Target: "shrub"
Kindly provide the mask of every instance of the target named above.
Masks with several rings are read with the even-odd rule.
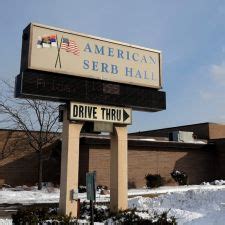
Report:
[[[94,206],[94,222],[103,222],[109,218],[109,208],[105,207],[104,208],[98,207],[95,203]],[[90,205],[86,202],[84,200],[80,206],[80,216],[81,214],[80,218],[83,219],[90,219]]]
[[[148,188],[153,188],[161,186],[164,184],[164,179],[158,174],[147,174],[146,176],[145,174],[146,184]]]
[[[106,222],[108,219],[115,222],[115,224],[122,225],[131,225],[129,224],[138,225],[177,225],[176,218],[168,216],[168,212],[164,212],[161,214],[154,213],[154,215],[150,215],[147,211],[137,211],[136,209],[121,211],[118,213],[113,215],[109,213],[109,209],[106,207],[99,207],[95,206],[94,211],[94,222]],[[55,224],[68,225],[77,224],[77,220],[69,216],[61,216],[57,215],[57,209],[45,208],[41,209],[35,208],[31,208],[26,210],[18,210],[16,214],[12,216],[13,220],[13,224],[17,225],[20,224],[22,225],[27,224],[31,225],[44,224]],[[81,218],[86,219],[90,219],[90,209],[88,203],[83,203],[81,210]],[[146,214],[143,219],[140,215],[144,215],[142,214]]]
[[[80,186],[82,185],[78,186],[78,192],[80,193],[84,193],[88,190],[86,190],[86,186]]]
[[[104,185],[98,185],[97,188],[98,191],[104,190],[108,190],[108,187]]]
[[[16,214],[12,215],[13,222],[15,225],[22,224],[36,225],[36,224],[49,221],[49,220],[53,221],[62,222],[59,224],[76,224],[77,219],[73,217],[69,216],[65,216],[57,215],[57,208],[50,208],[44,207],[46,208],[30,207],[32,208],[24,209],[19,209]],[[103,208],[94,205],[94,221],[97,222],[102,222],[108,219],[109,217],[109,210],[107,207]],[[83,219],[90,219],[90,207],[88,203],[87,202],[83,202],[80,206],[80,218]],[[51,224],[53,223],[48,223]]]
[[[19,209],[16,214],[12,215],[13,223],[14,224],[36,224],[41,223],[45,221],[50,220],[64,222],[63,224],[69,224],[70,221],[76,221],[76,219],[70,216],[63,216],[57,215],[57,209],[45,208],[31,208],[29,209]]]
[[[134,181],[128,181],[128,189],[135,188],[136,188],[136,185]]]
[[[143,218],[141,216],[140,217],[138,213],[146,213],[147,215],[147,211],[143,211],[139,212],[135,209],[131,209],[133,210],[129,210],[121,211],[113,217],[111,218],[117,223],[115,224],[126,225],[131,225],[129,224],[138,225],[177,225],[177,223],[175,217],[168,217],[168,212],[164,212],[161,214],[154,213],[154,216],[150,218],[147,217]]]
[[[188,176],[185,172],[177,170],[173,170],[175,171],[171,172],[171,177],[180,185],[187,185],[188,183]]]

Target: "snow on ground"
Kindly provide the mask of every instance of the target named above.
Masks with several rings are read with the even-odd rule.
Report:
[[[44,189],[40,191],[35,187],[28,191],[21,189],[23,188],[18,189],[10,188],[2,188],[0,191],[0,204],[4,204],[5,203],[10,204],[14,204],[18,203],[26,205],[28,204],[39,203],[57,203],[59,200],[59,189],[55,188],[50,188],[52,189],[46,188],[42,188]]]
[[[137,197],[133,198],[129,200],[129,207],[135,207],[141,210],[148,210],[151,214],[153,210],[157,212],[169,211],[169,216],[173,215],[178,219],[179,225],[192,225],[196,224],[201,225],[225,225],[225,188],[220,186],[211,186],[214,187],[210,189],[200,186],[198,190],[195,188],[191,190],[189,185],[188,191],[182,192],[172,192],[165,194],[159,196],[155,198]]]
[[[10,219],[0,219],[0,225],[12,225],[12,220]]]
[[[52,188],[44,187],[41,191],[37,190],[37,187],[31,187],[28,191],[23,189],[23,187],[19,187],[15,188],[4,188],[0,189],[0,204],[8,203],[9,204],[14,204],[18,203],[26,205],[36,203],[59,203],[59,195],[60,193],[58,188]],[[165,186],[157,188],[151,189],[142,188],[140,189],[132,189],[128,190],[128,197],[143,195],[152,195],[165,194],[177,192],[186,192],[190,190],[209,190],[207,191],[214,190],[225,189],[225,185],[211,185],[207,183],[207,185],[199,185],[177,186]],[[108,202],[110,199],[110,195],[101,195],[97,192],[96,198],[97,202]],[[86,193],[79,193],[79,197],[82,201],[86,201]]]
[[[155,189],[135,189],[129,190],[129,207],[137,207],[138,209],[150,211],[148,212],[153,214],[153,210],[159,213],[165,211],[169,211],[169,216],[174,215],[178,220],[179,225],[225,225],[225,185],[219,185],[224,182],[216,182],[218,185],[194,185],[170,187],[162,187]],[[35,187],[28,191],[23,190],[23,188],[16,189],[4,188],[0,190],[0,204],[6,203],[10,204],[19,203],[23,204],[42,203],[57,203],[59,200],[59,189],[53,188],[45,188],[41,191],[38,191]],[[103,195],[97,194],[97,201],[109,201],[109,195]],[[86,199],[86,193],[83,193],[78,195],[82,202]],[[152,198],[139,196],[142,195],[156,195],[159,197]]]

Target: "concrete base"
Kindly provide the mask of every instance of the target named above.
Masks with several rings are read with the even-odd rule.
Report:
[[[128,205],[128,192],[127,194],[128,186],[128,181],[127,158],[127,150],[128,146],[127,133],[127,126],[121,125],[114,125],[114,131],[111,135],[111,147],[110,170],[110,211],[113,212],[118,212],[119,210],[123,210],[127,209]]]
[[[79,160],[79,152],[80,132],[84,122],[74,123],[70,123],[67,118],[67,111],[64,109],[63,122],[62,146],[61,165],[60,191],[59,213],[63,215],[70,215],[76,218],[77,214],[77,204],[78,204],[77,200],[73,200],[72,197],[73,190],[78,191],[78,182]]]

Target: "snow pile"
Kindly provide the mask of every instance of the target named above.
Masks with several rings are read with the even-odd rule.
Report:
[[[0,225],[13,225],[12,220],[10,219],[0,219]],[[86,220],[78,220],[78,225],[90,224],[86,221]],[[104,225],[104,223],[98,222],[94,222],[94,225]],[[46,225],[48,221],[49,222],[53,224],[52,222],[54,221],[49,220],[45,223]]]
[[[156,188],[152,188],[148,189],[144,188],[136,189],[132,189],[128,190],[128,196],[146,195],[163,194],[177,192],[185,192],[191,190],[200,190],[198,189],[205,190],[212,190],[225,189],[225,185],[217,185],[219,186],[210,185],[210,183],[207,184],[209,185],[191,185],[173,186],[164,186]]]
[[[203,182],[202,185],[225,185],[225,180],[216,180],[212,182]]]
[[[169,211],[169,216],[175,216],[178,220],[178,225],[191,225],[195,224],[202,225],[225,225],[225,189],[213,190],[200,190],[191,190],[184,192],[169,193],[155,198],[151,198],[137,197],[129,200],[129,207],[135,207],[140,210],[148,210],[150,214],[154,211],[159,213],[165,211]]]
[[[224,181],[216,181],[213,183],[218,185],[193,185],[183,186],[163,187],[152,189],[135,189],[129,190],[128,194],[130,197],[137,196],[128,200],[130,208],[136,207],[140,210],[147,210],[151,215],[155,211],[159,214],[165,211],[169,211],[169,216],[175,216],[178,220],[179,225],[225,225],[225,188]],[[59,203],[59,189],[46,187],[39,192],[36,187],[32,187],[27,190],[27,187],[17,187],[15,188],[4,188],[0,189],[0,204],[6,203],[11,204],[19,203],[23,205],[37,203]],[[101,195],[97,192],[97,201],[100,202],[109,201],[110,197],[109,194],[105,195]],[[82,201],[86,201],[86,193],[79,193],[79,197]],[[153,198],[139,196],[149,195],[160,195],[160,196]],[[0,219],[0,224],[10,224],[10,220],[2,222]]]
[[[59,195],[60,193],[59,188],[49,187],[45,187],[41,190],[37,190],[36,186],[31,187],[23,186],[19,186],[14,188],[4,188],[0,189],[0,204],[8,203],[9,204],[17,204],[17,203],[26,205],[30,204],[39,203],[59,203]],[[134,196],[147,195],[164,194],[178,192],[186,192],[190,190],[199,190],[199,189],[207,191],[213,190],[215,191],[219,189],[225,189],[225,185],[210,185],[208,182],[208,185],[198,185],[176,186],[164,186],[157,188],[148,189],[144,188],[136,189],[132,189],[128,190],[128,196],[130,197]],[[99,189],[96,194],[96,202],[110,202],[110,194],[108,193],[103,195]],[[87,194],[86,193],[79,193],[78,196],[81,202],[88,200],[86,198]]]
[[[59,200],[59,189],[57,188],[43,188],[41,191],[37,190],[37,187],[30,187],[30,191],[26,190],[21,186],[20,187],[12,188],[2,188],[0,191],[0,204],[5,204],[3,203],[12,204],[18,203],[23,204],[43,203],[57,203]]]
[[[223,180],[216,180],[210,184],[217,185],[225,185],[225,181]]]
[[[152,138],[148,138],[142,139],[144,138],[140,139],[135,139],[133,140],[146,141],[155,141],[157,140]]]
[[[0,225],[12,225],[12,220],[10,219],[0,219]]]

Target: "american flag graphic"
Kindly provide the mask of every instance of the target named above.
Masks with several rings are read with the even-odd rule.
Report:
[[[67,38],[62,38],[61,47],[61,49],[67,50],[66,51],[74,54],[75,55],[79,55],[80,51],[76,43],[75,42],[75,41],[70,40]]]

